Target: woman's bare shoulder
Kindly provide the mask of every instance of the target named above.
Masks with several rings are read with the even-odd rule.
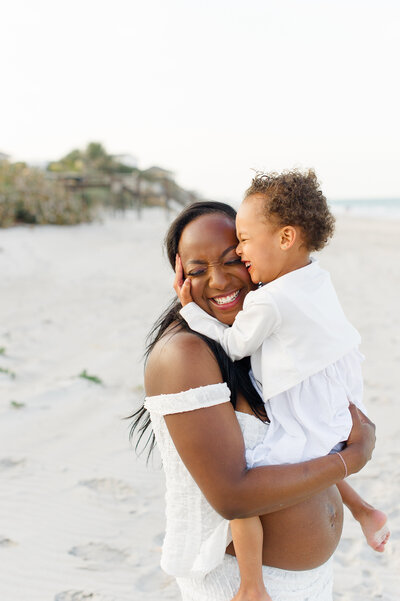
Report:
[[[145,370],[145,387],[147,396],[175,393],[198,387],[222,382],[222,378],[216,358],[206,343],[199,337],[189,331],[170,328],[156,344],[149,355]]]

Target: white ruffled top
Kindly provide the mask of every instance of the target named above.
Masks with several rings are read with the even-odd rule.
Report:
[[[189,390],[175,394],[160,395],[146,398],[145,407],[149,412],[158,447],[160,451],[166,478],[166,532],[162,552],[161,566],[166,573],[179,577],[202,577],[221,563],[227,546],[231,541],[229,522],[219,515],[208,502],[182,461],[173,443],[164,419],[164,415],[188,411],[230,402],[230,392],[226,383],[222,383]],[[243,434],[246,452],[252,451],[263,442],[269,426],[251,414],[236,413]]]

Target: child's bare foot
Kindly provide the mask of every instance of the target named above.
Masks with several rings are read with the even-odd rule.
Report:
[[[387,523],[387,515],[381,511],[376,509],[369,505],[356,519],[358,520],[368,543],[375,551],[382,552],[385,550],[385,546],[390,536],[390,532]]]
[[[272,599],[265,589],[250,589],[240,588],[237,594],[233,597],[232,601],[272,601]]]

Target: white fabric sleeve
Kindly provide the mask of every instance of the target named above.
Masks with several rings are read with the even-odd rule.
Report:
[[[160,415],[165,415],[184,412],[202,408],[206,408],[228,402],[230,402],[230,391],[226,383],[218,383],[204,386],[172,394],[163,394],[150,397],[146,397],[144,407],[151,413],[156,413]]]
[[[181,308],[180,313],[192,329],[220,343],[222,347],[228,355],[234,361],[253,354],[261,345],[265,339],[269,336],[279,327],[281,320],[279,311],[270,294],[256,294],[260,291],[249,292],[245,299],[242,311],[238,313],[231,327],[223,324],[200,308],[196,303],[192,302]]]

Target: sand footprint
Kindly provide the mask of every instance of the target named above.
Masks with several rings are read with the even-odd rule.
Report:
[[[163,533],[159,533],[153,538],[153,542],[157,548],[161,548],[165,537],[165,534]]]
[[[90,569],[96,569],[101,567],[101,569],[110,569],[116,565],[124,562],[128,559],[129,555],[128,551],[115,548],[103,543],[88,542],[88,544],[75,546],[68,551],[68,553],[77,557],[88,563],[87,568]]]
[[[54,601],[114,601],[109,597],[105,597],[97,593],[75,590],[66,590],[68,591],[63,591],[55,595]]]
[[[4,548],[14,546],[18,544],[5,536],[0,535],[0,547]]]
[[[356,541],[352,539],[343,537],[340,542],[339,546],[335,555],[335,560],[343,566],[347,566],[349,562],[349,557],[354,557],[357,555],[360,544],[358,540]]]
[[[0,471],[5,470],[16,467],[17,466],[21,466],[25,464],[26,463],[26,459],[25,458],[19,459],[14,459],[10,457],[5,457],[1,459],[0,460]]]
[[[166,588],[170,586],[174,582],[174,578],[165,574],[161,571],[161,567],[148,572],[144,575],[140,576],[135,583],[135,587],[139,592],[146,593],[157,591],[161,591]]]
[[[134,489],[127,483],[121,480],[110,478],[102,478],[100,479],[95,479],[80,481],[79,484],[88,488],[102,495],[111,496],[119,500],[123,500],[131,496],[135,493]]]

